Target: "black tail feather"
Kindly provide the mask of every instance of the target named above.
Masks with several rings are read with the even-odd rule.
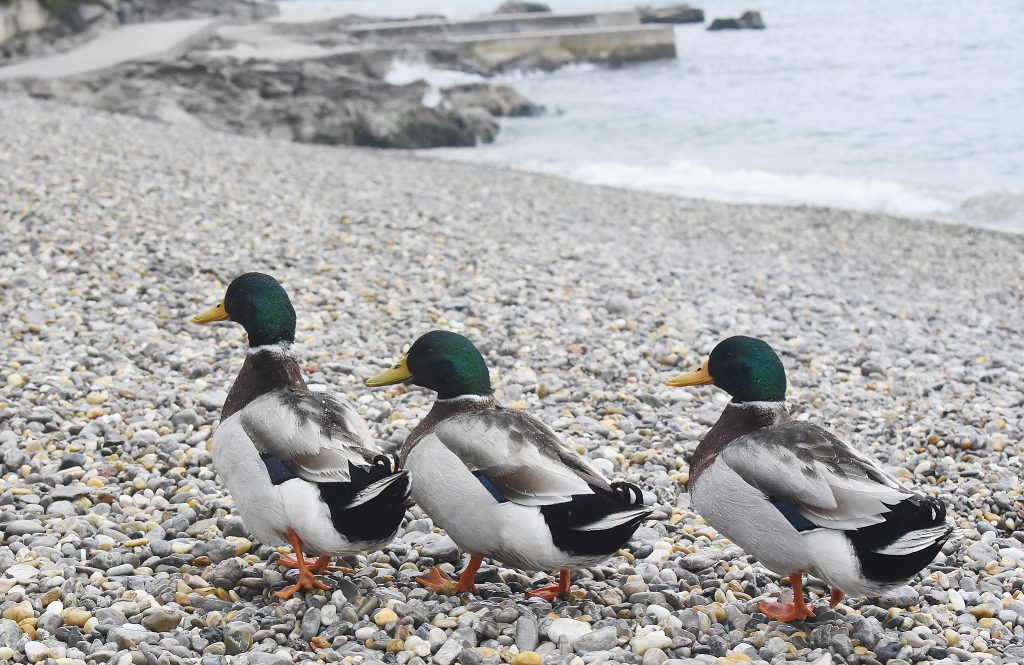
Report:
[[[397,459],[381,455],[374,458],[369,467],[362,468],[350,466],[350,481],[342,483],[319,483],[321,497],[329,508],[333,527],[351,542],[384,540],[396,531],[403,518],[411,487],[408,471],[398,470]],[[396,478],[373,497],[354,506],[350,505],[357,494],[373,484],[392,476]]]
[[[614,514],[633,508],[638,509],[643,507],[643,497],[641,489],[632,483],[614,482],[609,490],[591,485],[594,494],[572,496],[570,501],[541,507],[541,512],[551,532],[554,544],[560,549],[571,554],[585,556],[606,554],[610,555],[625,545],[644,519],[650,514],[649,510],[638,514],[621,524],[606,529],[592,530],[581,528]]]
[[[845,532],[853,545],[862,566],[862,572],[866,578],[877,582],[888,583],[908,579],[929,565],[952,534],[952,526],[931,544],[914,552],[899,554],[887,554],[879,552],[903,536],[917,530],[941,526],[946,523],[946,506],[935,498],[916,495],[890,507],[890,512],[886,513],[884,522],[859,529]]]

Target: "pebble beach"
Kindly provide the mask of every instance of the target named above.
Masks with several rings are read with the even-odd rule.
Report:
[[[381,151],[296,144],[165,125],[14,96],[0,96],[0,310],[0,662],[243,665],[291,663],[517,665],[800,663],[1016,663],[1024,660],[1024,500],[1021,489],[1024,418],[1024,235],[821,208],[733,205],[580,184],[552,177]],[[250,538],[211,465],[211,434],[246,349],[245,333],[236,325],[194,326],[189,318],[217,303],[233,277],[254,269],[280,278],[298,312],[297,347],[311,386],[350,398],[384,448],[395,451],[434,401],[431,393],[413,388],[366,389],[361,381],[386,367],[425,331],[443,327],[467,335],[485,355],[501,402],[539,417],[610,476],[640,484],[656,512],[617,556],[574,577],[572,601],[527,600],[523,591],[547,578],[485,562],[478,580],[480,595],[443,596],[413,582],[427,565],[463,566],[459,550],[417,507],[411,507],[395,541],[383,550],[338,561],[356,572],[326,576],[334,590],[280,601],[272,595],[296,573],[275,565],[281,553]],[[665,379],[698,366],[721,338],[736,334],[756,335],[772,343],[788,369],[791,412],[843,436],[902,480],[946,501],[959,530],[929,569],[883,599],[849,599],[830,611],[823,586],[809,581],[818,617],[795,626],[767,620],[755,602],[790,590],[693,512],[686,489],[689,456],[729,399],[722,390],[667,388]]]

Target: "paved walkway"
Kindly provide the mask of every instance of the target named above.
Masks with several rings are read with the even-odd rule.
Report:
[[[34,77],[45,78],[58,78],[106,68],[131,60],[150,60],[173,56],[185,49],[191,41],[203,35],[215,25],[218,19],[196,19],[147,23],[124,26],[102,34],[95,39],[64,54],[29,60],[0,68],[0,80],[5,79]]]

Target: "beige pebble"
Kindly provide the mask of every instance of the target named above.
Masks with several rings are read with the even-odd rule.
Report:
[[[398,621],[398,616],[392,609],[384,608],[377,612],[373,619],[377,625],[382,627],[390,623]]]
[[[80,627],[84,627],[92,617],[90,612],[82,608],[75,607],[67,609],[64,613],[64,620],[67,625]]]
[[[512,662],[512,665],[541,665],[542,659],[538,653],[533,651],[524,651],[515,656]]]

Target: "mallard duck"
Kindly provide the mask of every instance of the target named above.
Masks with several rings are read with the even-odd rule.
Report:
[[[332,557],[375,549],[391,541],[403,517],[409,492],[409,473],[397,469],[397,460],[385,456],[371,439],[370,431],[348,401],[306,388],[298,361],[290,349],[294,339],[296,316],[288,295],[273,277],[259,273],[246,273],[232,281],[219,305],[191,319],[198,324],[233,320],[245,329],[249,342],[248,354],[227,396],[213,440],[213,461],[247,528],[259,541],[272,545],[291,544],[296,557],[278,561],[299,570],[298,583],[276,594],[285,599],[300,590],[329,589],[313,575],[326,570]],[[305,560],[304,552],[321,555],[315,562]]]
[[[570,568],[591,566],[610,557],[621,548],[652,510],[643,505],[640,488],[626,482],[610,482],[544,424],[524,412],[502,408],[494,397],[485,360],[466,337],[449,331],[433,331],[421,336],[393,367],[365,381],[371,387],[408,382],[437,392],[433,407],[407,439],[400,453],[402,465],[412,474],[413,498],[471,559],[456,582],[436,567],[417,581],[437,591],[475,592],[474,577],[485,555],[525,571],[561,571],[558,583],[530,591],[527,595],[551,601],[570,592]]]
[[[785,401],[787,382],[782,362],[768,343],[752,337],[734,336],[720,342],[700,369],[668,380],[670,386],[716,385],[734,398],[698,446],[691,460],[689,486],[695,510],[719,531],[777,574],[789,576],[794,598],[792,603],[760,602],[761,612],[780,621],[804,620],[815,615],[803,600],[803,572],[815,576],[831,586],[830,606],[835,607],[847,594],[874,598],[904,583],[930,563],[953,532],[943,502],[905,487],[865,456],[818,425],[790,419]]]

